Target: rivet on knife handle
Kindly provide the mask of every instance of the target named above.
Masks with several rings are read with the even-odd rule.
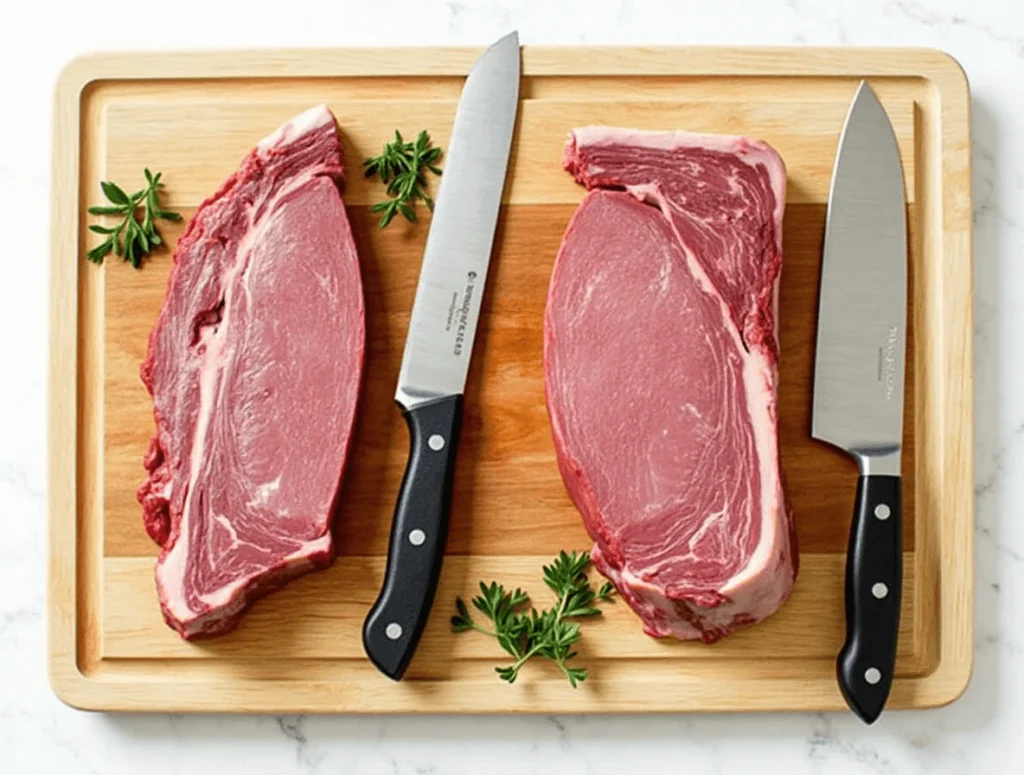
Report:
[[[363,640],[366,653],[382,673],[395,680],[401,679],[413,655],[429,616],[439,577],[447,538],[452,485],[462,408],[462,395],[457,395],[419,405],[404,414],[410,433],[410,455],[398,498],[393,521],[384,582],[380,594],[364,623]]]

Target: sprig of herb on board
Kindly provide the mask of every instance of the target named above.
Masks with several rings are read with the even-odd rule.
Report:
[[[471,600],[473,606],[491,622],[491,628],[476,623],[463,599],[456,597],[457,614],[451,617],[452,631],[458,633],[473,630],[495,638],[501,647],[514,661],[509,665],[496,667],[499,678],[513,684],[525,663],[535,656],[554,661],[574,689],[587,678],[587,669],[567,664],[578,655],[573,649],[581,638],[580,623],[572,620],[599,615],[600,611],[595,605],[600,602],[611,602],[615,589],[607,581],[595,592],[585,572],[592,561],[588,552],[566,554],[563,550],[550,566],[543,566],[544,583],[558,596],[555,605],[550,609],[523,611],[522,607],[529,601],[529,596],[519,588],[509,591],[496,582],[479,583],[481,594]]]
[[[89,226],[90,231],[106,236],[106,240],[87,252],[88,260],[98,264],[102,263],[106,255],[112,252],[123,257],[136,269],[140,267],[142,258],[150,253],[153,248],[163,243],[154,221],[158,218],[174,221],[181,221],[180,213],[159,208],[159,190],[165,187],[161,180],[161,173],[152,174],[148,168],[144,172],[147,186],[130,195],[112,181],[101,181],[101,187],[110,205],[100,205],[89,207],[88,212],[95,215],[121,215],[122,221],[113,227],[94,224]],[[142,208],[142,221],[137,220],[137,211]]]
[[[380,228],[385,228],[399,213],[412,223],[416,221],[414,207],[416,199],[422,199],[429,210],[433,211],[433,200],[425,193],[426,183],[425,170],[441,176],[442,170],[435,165],[442,153],[440,148],[432,146],[427,130],[421,131],[414,142],[405,142],[396,128],[394,140],[386,144],[379,156],[367,158],[364,162],[366,178],[379,175],[390,199],[372,205],[371,211],[382,215],[379,224]]]

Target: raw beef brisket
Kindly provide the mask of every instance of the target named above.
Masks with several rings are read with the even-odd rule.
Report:
[[[356,250],[337,184],[343,178],[342,153],[333,116],[323,105],[298,116],[261,141],[220,189],[200,206],[177,245],[164,303],[152,333],[140,376],[153,397],[156,432],[143,462],[149,475],[137,491],[147,531],[162,548],[156,567],[156,583],[164,619],[185,638],[224,633],[235,626],[242,611],[257,597],[314,568],[332,562],[331,518],[352,435],[364,356],[364,304]]]
[[[789,595],[796,573],[795,535],[783,487],[776,419],[777,307],[785,185],[784,162],[770,146],[747,138],[587,127],[570,134],[563,166],[590,190],[574,214],[556,260],[547,301],[544,342],[545,390],[561,476],[595,543],[593,560],[639,615],[648,634],[712,642],[777,610]]]

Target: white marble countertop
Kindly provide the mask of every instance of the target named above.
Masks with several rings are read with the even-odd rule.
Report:
[[[248,770],[278,773],[532,773],[551,772],[840,773],[1022,773],[1024,763],[1024,475],[1024,359],[1015,331],[1024,323],[1024,150],[1018,139],[1024,124],[1024,6],[1017,0],[720,0],[622,0],[511,0],[416,2],[325,0],[233,3],[199,0],[121,5],[34,0],[5,11],[0,30],[0,89],[5,107],[0,125],[0,232],[3,236],[0,330],[4,330],[0,405],[0,769],[12,773],[218,773]],[[44,669],[45,426],[49,166],[52,84],[62,64],[75,54],[98,49],[177,48],[378,44],[484,44],[515,26],[526,44],[582,43],[862,44],[932,46],[948,50],[964,65],[973,87],[976,284],[977,529],[976,659],[973,680],[963,699],[944,709],[919,712],[889,712],[871,729],[846,714],[712,716],[492,718],[202,717],[86,714],[66,708],[49,692]],[[398,24],[414,8],[415,22]]]

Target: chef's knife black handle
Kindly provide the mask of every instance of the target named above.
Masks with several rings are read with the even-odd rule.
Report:
[[[868,475],[859,477],[847,556],[845,589],[846,605],[846,641],[838,656],[837,671],[839,686],[848,705],[866,723],[873,723],[882,712],[891,688],[895,664],[900,612],[902,568],[901,537],[901,482],[898,476]]]
[[[382,673],[395,680],[401,679],[414,653],[428,619],[440,573],[447,538],[455,458],[462,411],[462,395],[457,395],[418,405],[404,414],[410,433],[410,454],[395,509],[383,586],[364,623],[363,642],[366,653]]]

